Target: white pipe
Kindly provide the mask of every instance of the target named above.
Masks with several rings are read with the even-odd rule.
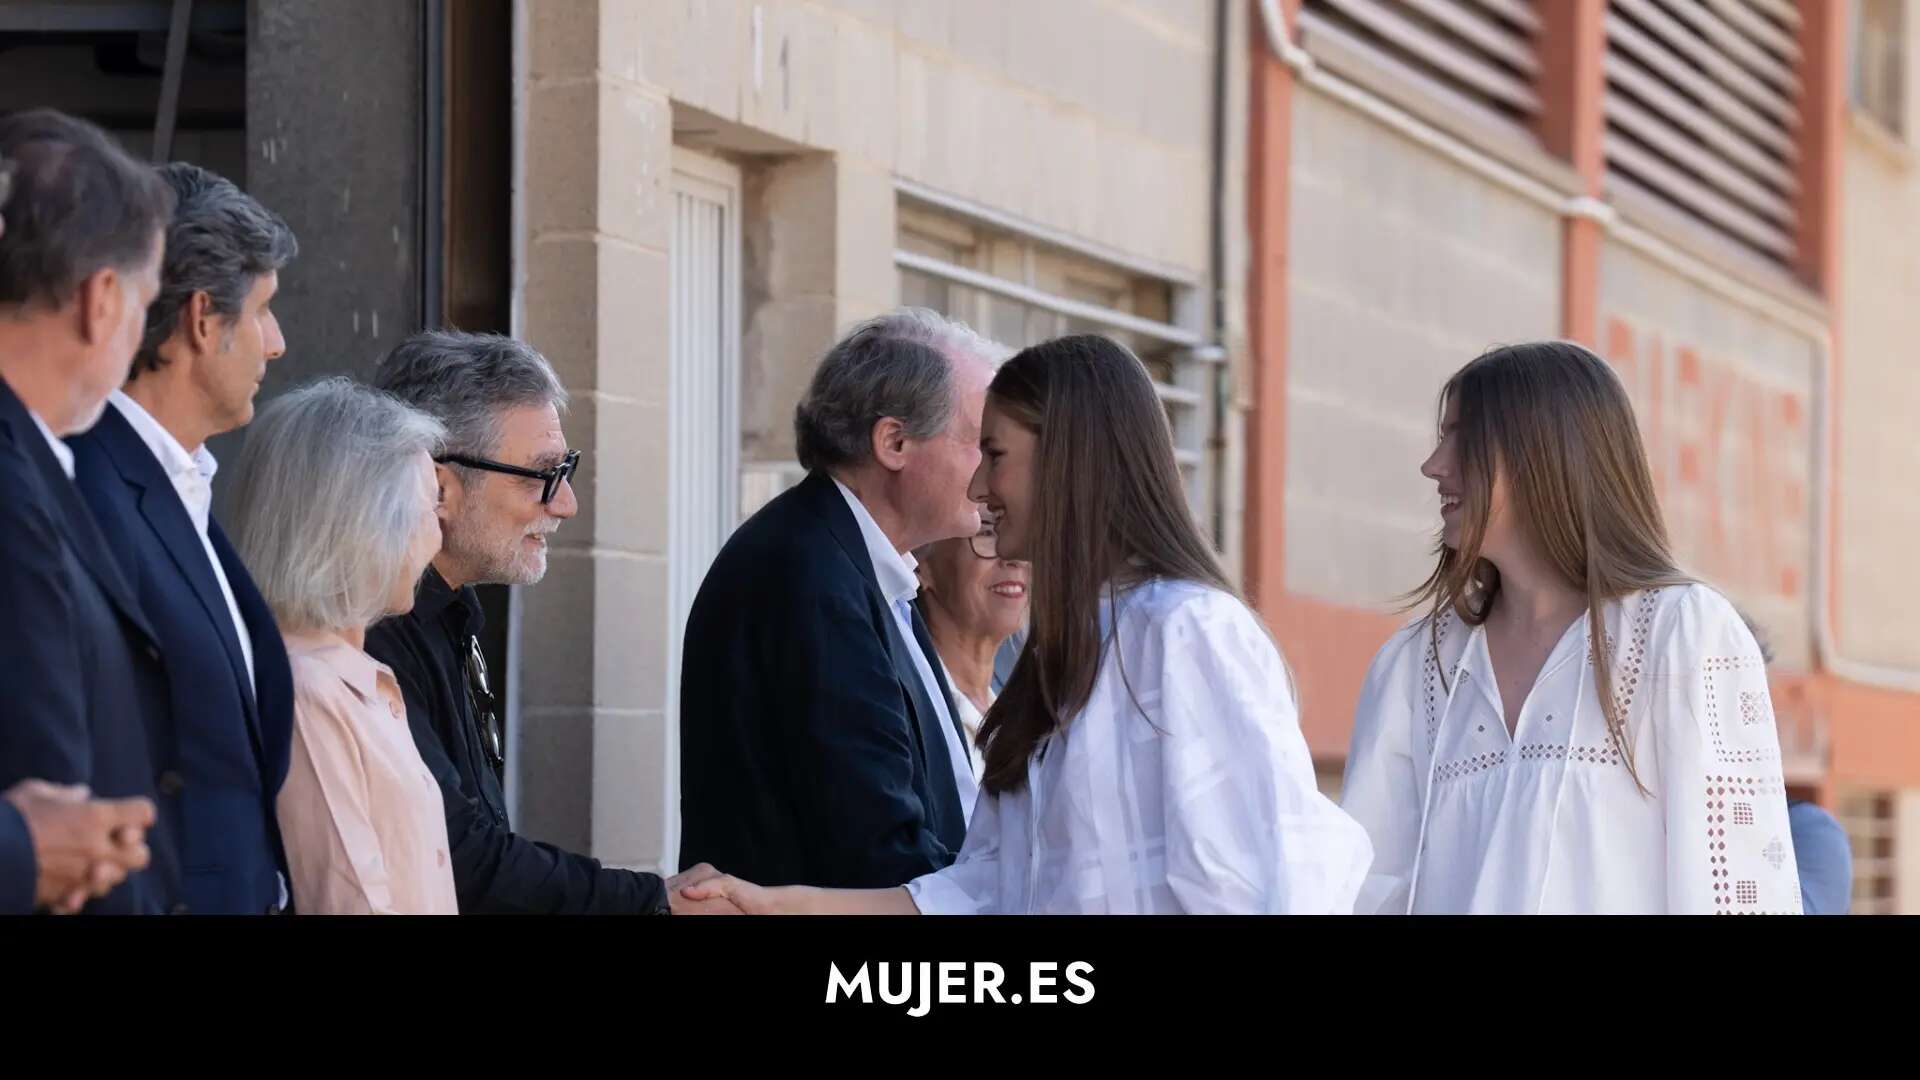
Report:
[[[1270,48],[1280,59],[1297,72],[1304,74],[1315,66],[1313,58],[1293,42],[1291,28],[1287,25],[1285,15],[1277,0],[1260,0],[1259,5],[1262,22]]]
[[[1815,460],[1817,529],[1813,570],[1816,642],[1823,665],[1839,677],[1868,686],[1911,693],[1920,693],[1920,670],[1851,660],[1841,654],[1837,631],[1831,623],[1831,603],[1834,587],[1830,572],[1835,530],[1832,483],[1828,482],[1829,469],[1834,457],[1835,417],[1838,389],[1834,375],[1830,335],[1823,335],[1820,353],[1823,397],[1815,443]]]
[[[1294,43],[1278,0],[1260,0],[1259,8],[1270,49],[1307,85],[1359,110],[1388,127],[1490,181],[1566,217],[1596,220],[1612,239],[1744,309],[1810,338],[1816,346],[1818,423],[1812,450],[1816,508],[1811,597],[1816,648],[1821,667],[1850,682],[1897,691],[1920,693],[1920,668],[1887,666],[1849,659],[1842,654],[1831,614],[1835,586],[1830,569],[1834,543],[1833,494],[1829,471],[1835,452],[1832,445],[1838,390],[1833,368],[1833,337],[1829,324],[1750,286],[1626,219],[1617,207],[1583,193],[1557,191],[1359,86],[1321,69],[1307,52]]]

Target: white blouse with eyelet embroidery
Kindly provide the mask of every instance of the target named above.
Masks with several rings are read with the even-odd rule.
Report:
[[[1724,597],[1702,584],[1642,591],[1607,604],[1601,615],[1610,647],[1612,692],[1624,713],[1633,765],[1648,793],[1642,794],[1607,729],[1591,662],[1586,617],[1569,627],[1534,682],[1510,736],[1482,631],[1448,613],[1439,617],[1437,650],[1426,619],[1414,620],[1378,653],[1362,690],[1343,789],[1343,807],[1365,826],[1374,845],[1374,863],[1356,909],[1362,913],[1491,914],[1799,914],[1801,909],[1779,749],[1763,659],[1743,620]]]

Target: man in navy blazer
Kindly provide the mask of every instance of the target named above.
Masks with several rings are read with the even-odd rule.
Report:
[[[75,484],[72,452],[59,438],[93,425],[110,391],[125,380],[157,282],[172,193],[150,168],[137,162],[95,126],[48,109],[0,116],[0,164],[12,177],[0,207],[0,467],[0,651],[6,674],[0,685],[0,790],[32,777],[110,798],[150,797],[159,783],[151,742],[152,723],[163,722],[168,691],[158,640]],[[177,868],[163,823],[148,834],[153,863],[84,908],[93,913],[158,913],[178,908]]]
[[[283,221],[225,179],[191,164],[175,163],[157,170],[177,197],[157,297],[146,313],[145,330],[127,385],[112,395],[98,425],[72,440],[80,489],[99,521],[162,645],[171,688],[169,716],[152,733],[162,769],[159,809],[178,844],[185,902],[195,913],[260,914],[285,910],[285,858],[275,812],[276,795],[288,769],[294,696],[288,660],[275,620],[211,511],[211,481],[217,466],[204,441],[248,422],[265,365],[286,351],[271,305],[282,267],[297,253],[296,239]]]
[[[680,694],[682,867],[704,862],[757,883],[853,887],[892,887],[949,864],[960,850],[978,783],[931,639],[910,601],[918,590],[911,550],[926,543],[976,533],[981,521],[966,492],[980,457],[979,430],[986,387],[1005,350],[928,311],[907,308],[860,325],[826,354],[796,412],[797,451],[809,477],[759,510],[723,547],[697,593],[685,633]]]

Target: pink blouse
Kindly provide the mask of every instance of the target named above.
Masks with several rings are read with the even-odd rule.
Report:
[[[302,914],[458,914],[441,790],[423,762],[412,739],[400,692],[391,670],[335,633],[286,633],[295,689],[295,719],[289,772],[276,804],[287,855],[295,909]]]

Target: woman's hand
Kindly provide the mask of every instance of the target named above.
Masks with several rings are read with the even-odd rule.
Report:
[[[671,912],[675,915],[738,915],[743,913],[729,901],[722,898],[710,900],[699,900],[688,896],[686,890],[690,887],[720,876],[720,872],[709,864],[701,863],[665,880],[664,884]]]
[[[692,901],[729,901],[746,915],[804,914],[804,895],[812,891],[803,886],[765,887],[725,874],[718,874],[681,888],[681,895]]]
[[[746,915],[917,915],[919,911],[906,888],[872,889],[829,889],[802,885],[765,887],[717,872],[713,876],[683,888],[680,894],[689,902],[714,903],[730,902]]]

